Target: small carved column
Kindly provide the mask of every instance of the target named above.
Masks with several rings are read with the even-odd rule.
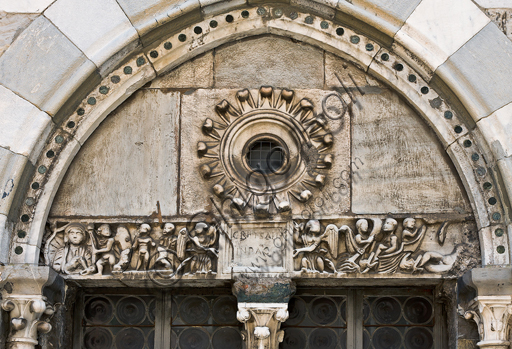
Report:
[[[9,313],[9,334],[6,347],[10,349],[34,349],[38,342],[38,333],[48,333],[52,328],[49,322],[44,320],[44,315],[51,315],[55,312],[51,303],[61,300],[63,293],[64,284],[62,279],[58,276],[56,272],[47,267],[42,267],[30,265],[9,265],[4,267],[0,268],[1,274],[0,286],[2,295],[2,300],[0,304],[1,309]]]
[[[493,349],[508,349],[510,345],[509,330],[508,322],[512,315],[512,296],[479,296],[475,298],[473,310],[469,310],[464,313],[465,319],[472,319],[476,322],[481,340],[477,344],[480,348]]]
[[[284,331],[279,329],[282,322],[286,321],[289,317],[287,303],[238,303],[237,319],[241,322],[245,324],[247,347],[249,349],[277,349],[284,336]]]
[[[280,329],[281,324],[289,318],[288,308],[288,304],[290,297],[295,293],[295,286],[289,278],[284,278],[278,277],[274,278],[268,277],[264,278],[252,277],[239,277],[233,286],[233,292],[238,300],[238,306],[237,319],[245,325],[245,340],[247,344],[246,349],[277,349],[284,338],[284,331]]]

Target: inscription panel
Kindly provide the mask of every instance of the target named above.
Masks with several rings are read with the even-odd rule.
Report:
[[[226,267],[225,272],[247,273],[286,272],[288,264],[288,256],[287,247],[291,246],[289,239],[291,234],[287,223],[252,223],[240,225],[233,225],[228,231],[227,238],[231,240],[231,244],[228,242],[225,246],[232,246],[225,249],[226,259],[231,261]]]

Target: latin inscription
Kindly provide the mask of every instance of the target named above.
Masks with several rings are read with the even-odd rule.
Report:
[[[284,267],[284,257],[286,246],[286,241],[288,234],[286,227],[273,226],[271,227],[258,227],[241,230],[232,230],[231,237],[234,251],[233,264],[235,271],[241,269],[245,271],[254,271],[258,272],[271,271],[275,271]]]

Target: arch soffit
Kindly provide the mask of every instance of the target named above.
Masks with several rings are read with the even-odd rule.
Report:
[[[195,56],[227,42],[244,37],[269,33],[291,37],[314,45],[352,61],[367,71],[388,83],[412,104],[435,131],[455,164],[464,183],[471,200],[481,235],[483,264],[509,264],[509,253],[496,254],[496,246],[508,246],[506,234],[501,237],[493,237],[493,231],[502,225],[504,214],[500,207],[487,205],[489,196],[498,197],[495,184],[491,190],[482,188],[484,183],[494,183],[489,173],[478,176],[479,169],[485,169],[491,165],[483,161],[490,158],[485,142],[479,132],[466,129],[468,124],[463,115],[450,108],[427,82],[433,77],[425,67],[433,66],[430,62],[412,67],[408,64],[411,58],[395,47],[382,47],[376,42],[345,27],[344,35],[339,36],[334,33],[338,25],[328,19],[314,18],[311,24],[306,23],[306,16],[312,12],[306,9],[306,13],[298,13],[298,18],[292,19],[287,15],[276,16],[271,13],[276,7],[264,5],[270,15],[258,14],[258,7],[247,8],[250,17],[244,18],[241,14],[242,10],[224,9],[221,13],[196,22],[169,36],[155,42],[141,53],[133,55],[115,70],[105,75],[99,84],[62,123],[62,129],[57,129],[36,163],[37,172],[32,181],[42,184],[38,190],[28,189],[27,196],[37,199],[34,207],[23,205],[20,216],[27,215],[30,221],[18,223],[17,230],[25,229],[28,233],[26,237],[15,236],[12,245],[14,251],[21,246],[23,252],[12,254],[11,263],[37,263],[38,252],[44,231],[44,224],[50,207],[61,180],[73,158],[81,146],[103,119],[129,96],[147,82]],[[197,35],[193,31],[196,26],[207,29],[208,33]],[[225,23],[226,12],[231,12],[235,20],[231,23]],[[224,23],[217,28],[209,28],[211,19]],[[383,31],[386,35],[394,30],[392,20]],[[51,159],[44,156],[49,149],[59,155]],[[398,63],[405,68],[398,73],[396,69]],[[432,101],[440,101],[439,106],[432,108]],[[485,155],[474,161],[474,153]],[[446,111],[453,113],[449,120],[445,116]],[[69,122],[75,123],[76,127],[66,128]],[[183,42],[178,38],[181,34],[187,35]],[[174,46],[169,50],[166,45],[169,41]],[[114,76],[120,77],[120,82],[114,83]],[[469,109],[470,114],[475,118],[475,114]],[[131,68],[131,73],[127,73],[127,67]],[[500,215],[501,219],[496,219],[496,213]],[[360,38],[356,44],[354,37]],[[413,82],[411,76],[417,77]],[[328,24],[327,30],[323,22]],[[383,27],[377,23],[376,27]]]

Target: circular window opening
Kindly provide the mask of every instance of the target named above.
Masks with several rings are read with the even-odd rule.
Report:
[[[281,145],[275,141],[270,139],[259,139],[251,144],[248,149],[246,156],[248,166],[253,170],[265,174],[274,173],[281,169],[286,160],[286,156],[285,151]]]

